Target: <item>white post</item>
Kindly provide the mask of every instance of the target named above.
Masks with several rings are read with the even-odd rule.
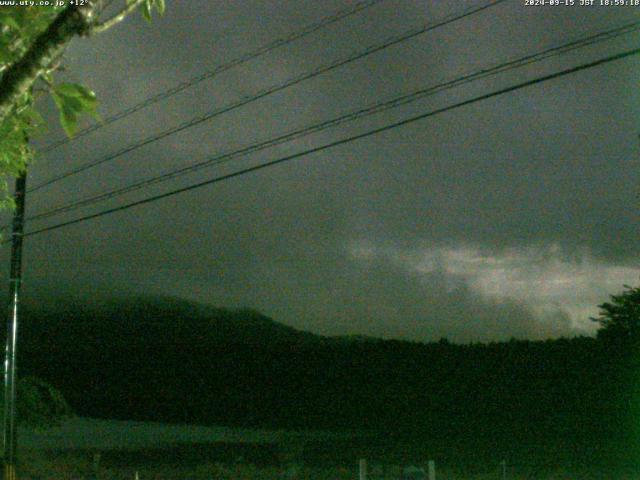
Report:
[[[436,480],[436,478],[435,461],[429,459],[428,464],[428,476],[429,480]]]
[[[507,476],[506,465],[506,460],[504,460],[501,462],[502,472],[502,479],[505,480],[506,480]]]
[[[367,463],[365,458],[359,460],[359,480],[367,480]]]

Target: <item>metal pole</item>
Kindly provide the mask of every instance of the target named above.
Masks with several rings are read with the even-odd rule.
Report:
[[[16,480],[16,449],[17,443],[16,432],[16,365],[18,314],[20,296],[22,261],[22,248],[26,187],[26,171],[16,179],[14,196],[15,202],[11,240],[12,244],[9,286],[9,293],[5,363],[4,392],[3,442],[4,448],[4,480]]]
[[[367,463],[366,459],[360,459],[359,462],[359,480],[367,480]]]
[[[436,480],[436,476],[435,461],[433,460],[429,460],[428,463],[428,476],[429,480]]]

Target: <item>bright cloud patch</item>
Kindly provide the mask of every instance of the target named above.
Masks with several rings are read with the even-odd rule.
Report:
[[[541,322],[554,320],[559,312],[567,316],[575,333],[593,333],[598,326],[588,318],[598,315],[598,305],[607,300],[610,294],[621,292],[624,284],[635,285],[640,278],[640,268],[632,265],[618,265],[608,264],[595,258],[585,251],[578,255],[568,255],[557,245],[511,249],[496,253],[469,246],[446,247],[442,246],[404,249],[377,245],[367,242],[354,242],[349,250],[353,260],[365,261],[385,259],[412,272],[423,274],[425,278],[433,278],[433,273],[440,272],[453,288],[462,280],[470,290],[493,303],[515,302],[524,306]]]

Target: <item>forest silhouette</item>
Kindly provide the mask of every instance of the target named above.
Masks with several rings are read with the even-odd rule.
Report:
[[[308,445],[309,456],[354,458],[358,451],[375,456],[396,455],[395,446],[402,445],[402,451],[456,463],[487,461],[533,462],[551,458],[561,462],[627,466],[640,458],[638,423],[638,326],[639,290],[630,288],[601,306],[599,336],[564,338],[541,341],[518,340],[460,345],[444,341],[425,343],[357,337],[324,337],[286,327],[255,311],[220,309],[167,297],[145,297],[107,302],[99,307],[89,307],[79,302],[65,301],[52,308],[26,308],[20,336],[19,364],[23,375],[35,375],[60,389],[77,415],[104,418],[271,428],[344,430],[366,434],[360,442]]]

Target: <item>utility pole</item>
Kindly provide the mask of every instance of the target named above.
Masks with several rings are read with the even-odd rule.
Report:
[[[16,480],[16,446],[17,442],[16,419],[16,371],[17,333],[22,269],[22,253],[26,184],[26,169],[20,176],[16,178],[14,198],[15,202],[11,239],[11,260],[9,284],[9,294],[5,358],[3,440],[4,480]]]

